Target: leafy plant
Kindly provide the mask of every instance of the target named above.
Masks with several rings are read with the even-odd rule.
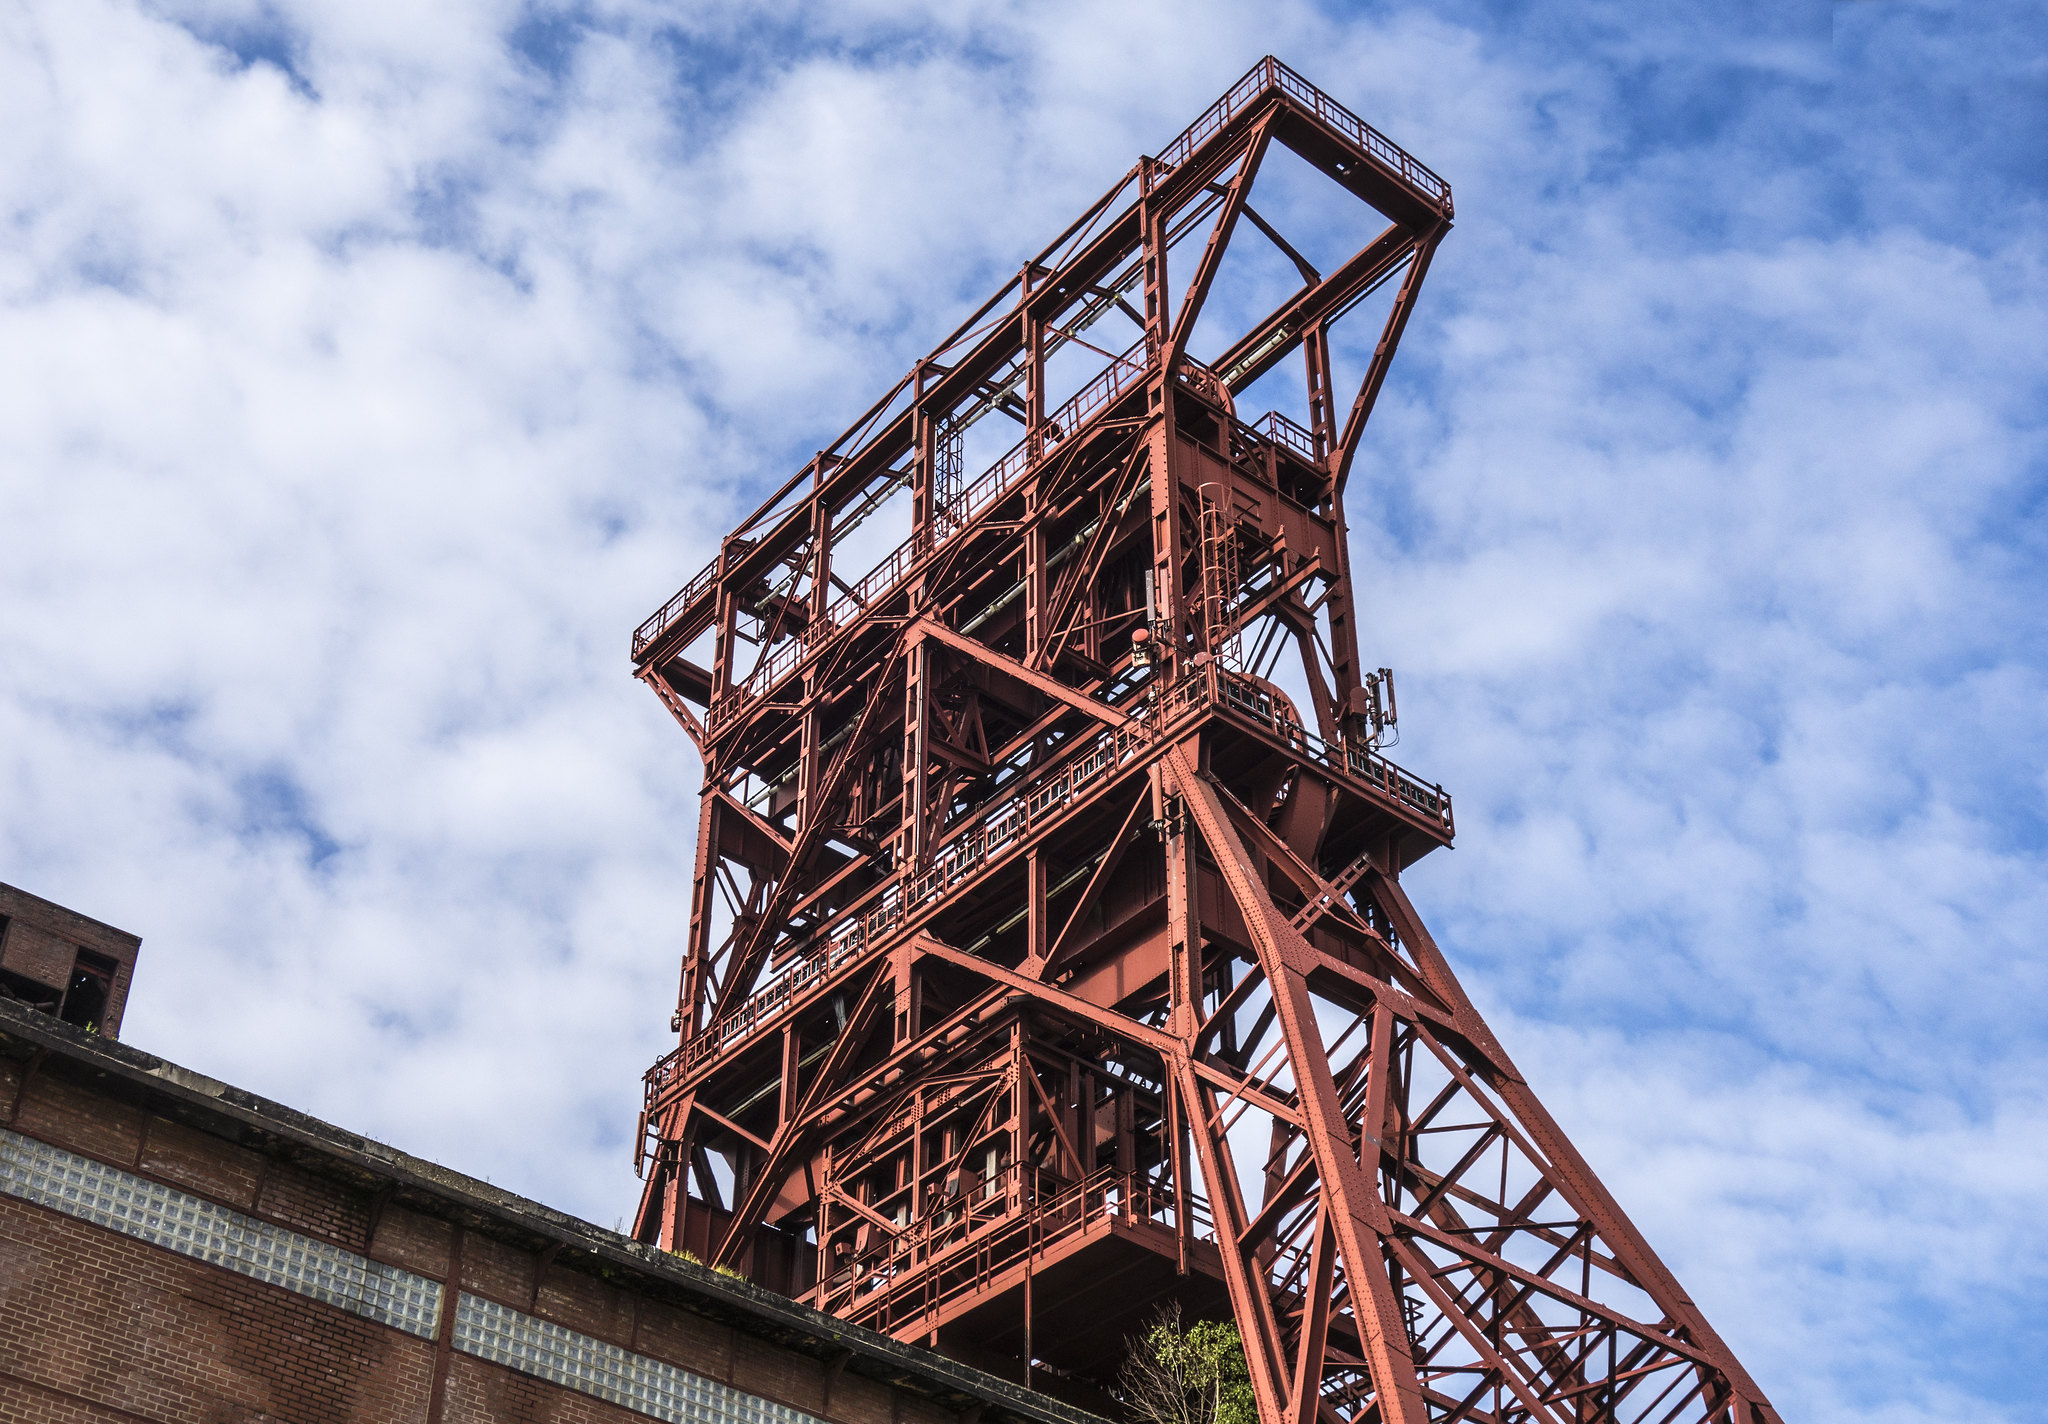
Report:
[[[718,1274],[734,1279],[745,1280],[746,1278],[743,1272],[729,1265],[717,1265],[710,1268]],[[705,1262],[694,1252],[686,1249],[670,1253],[693,1265],[704,1266]]]
[[[1129,1340],[1126,1359],[1119,1376],[1119,1393],[1134,1424],[1258,1424],[1258,1410],[1237,1325],[1228,1321],[1197,1321],[1184,1325],[1178,1304],[1162,1310],[1142,1336]]]

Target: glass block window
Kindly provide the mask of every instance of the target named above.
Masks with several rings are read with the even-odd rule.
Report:
[[[0,1191],[164,1248],[309,1297],[421,1337],[432,1338],[438,1329],[442,1292],[441,1284],[287,1229],[255,1219],[187,1193],[0,1128]]]
[[[488,1300],[463,1292],[458,1299],[454,1333],[455,1349],[674,1424],[821,1424],[810,1416]]]

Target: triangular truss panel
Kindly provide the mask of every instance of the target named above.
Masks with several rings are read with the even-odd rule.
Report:
[[[647,1074],[637,1233],[821,1308],[1107,1412],[1125,1342],[1165,1307],[1239,1323],[1264,1424],[1761,1424],[1778,1416],[1547,1114],[1465,996],[1399,883],[1403,869],[1454,835],[1450,797],[1381,754],[1398,716],[1391,673],[1362,665],[1342,496],[1364,429],[1453,208],[1442,179],[1270,57],[1161,152],[1138,165],[721,545],[720,555],[635,632],[635,667],[701,749],[706,777],[673,1050]],[[1281,152],[1353,206],[1352,255],[1317,265],[1253,200],[1262,164]],[[1367,313],[1370,359],[1356,387],[1332,384],[1332,332]],[[1255,271],[1279,304],[1218,301],[1197,362],[1188,343],[1220,280]],[[1293,370],[1306,420],[1240,411],[1238,397]],[[1292,255],[1299,285],[1229,256],[1244,241]]]

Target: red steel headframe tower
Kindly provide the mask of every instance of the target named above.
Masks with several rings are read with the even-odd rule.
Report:
[[[1453,205],[1444,181],[1289,69],[1267,57],[1156,158],[1148,157],[740,528],[633,639],[636,668],[701,749],[705,778],[675,1049],[647,1074],[638,1237],[699,1256],[844,1318],[1099,1406],[1125,1344],[1165,1304],[1238,1321],[1264,1424],[1777,1420],[1772,1407],[1534,1096],[1461,989],[1398,879],[1405,866],[1452,839],[1450,798],[1379,754],[1394,711],[1390,676],[1363,669],[1343,497],[1361,437]],[[1278,144],[1352,211],[1377,214],[1356,254],[1320,272],[1248,200]],[[1300,280],[1275,310],[1230,326],[1244,294],[1218,291],[1233,240],[1270,243]],[[1348,405],[1331,382],[1332,329],[1375,296],[1385,321]],[[1234,398],[1299,351],[1307,420],[1240,418]],[[985,462],[979,449],[1008,420],[1017,443]]]

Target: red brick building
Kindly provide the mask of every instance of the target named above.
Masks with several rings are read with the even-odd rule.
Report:
[[[699,1424],[1095,1424],[1092,1417],[1035,1392],[838,1321],[759,1289],[188,1071],[13,1001],[0,1001],[0,1420],[246,1424],[253,1421],[682,1421]]]
[[[23,1003],[110,1038],[117,1038],[141,938],[4,883],[0,883],[0,999]]]

